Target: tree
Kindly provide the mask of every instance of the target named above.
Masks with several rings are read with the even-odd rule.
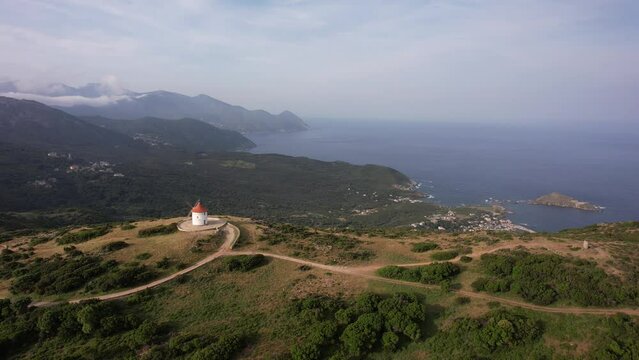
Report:
[[[380,333],[383,327],[383,319],[381,315],[377,313],[368,313],[360,316],[357,321],[347,326],[340,338],[344,345],[345,349],[349,355],[357,357],[369,352],[373,348],[377,341]]]
[[[17,314],[23,314],[29,311],[29,306],[32,302],[31,298],[27,297],[23,297],[13,301],[12,305],[13,311]]]
[[[61,323],[59,316],[55,311],[45,310],[42,314],[38,319],[37,323],[37,327],[43,335],[48,336],[54,335],[57,331]]]
[[[394,332],[388,331],[389,332],[385,332],[382,336],[382,345],[385,350],[390,351],[394,351],[397,347],[399,343],[399,338]]]
[[[309,343],[304,343],[302,344],[296,345],[291,349],[291,353],[292,359],[297,360],[315,360],[320,359],[320,355],[321,355],[319,346],[317,344]]]
[[[404,329],[403,333],[407,336],[412,340],[414,341],[418,340],[421,336],[421,331],[419,327],[416,323],[412,322],[411,321]]]
[[[95,306],[92,304],[84,307],[77,312],[77,320],[81,327],[82,332],[86,334],[90,334],[94,332],[97,328],[99,323],[99,315],[97,310]]]

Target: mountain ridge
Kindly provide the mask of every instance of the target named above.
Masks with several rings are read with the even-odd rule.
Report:
[[[290,132],[307,130],[308,126],[300,117],[287,110],[277,114],[272,114],[264,110],[250,110],[238,105],[233,105],[204,94],[191,96],[164,90],[137,93],[111,84],[91,83],[76,88],[60,83],[50,84],[39,89],[23,90],[14,82],[0,83],[0,96],[35,100],[77,116],[100,116],[109,118],[130,120],[147,117],[170,119],[191,118],[207,122],[220,128],[242,132]]]
[[[71,151],[112,156],[116,156],[120,153],[144,153],[152,149],[185,150],[191,152],[207,152],[244,150],[256,145],[251,141],[236,131],[219,129],[210,124],[194,119],[171,120],[152,118],[145,118],[134,120],[115,120],[103,118],[79,118],[63,111],[32,100],[18,100],[6,97],[0,97],[0,142],[34,147],[51,151]]]

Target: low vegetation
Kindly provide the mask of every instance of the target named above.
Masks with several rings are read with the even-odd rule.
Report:
[[[411,251],[420,253],[429,251],[439,248],[438,244],[431,242],[419,242],[421,243],[416,243],[412,245]]]
[[[0,278],[5,279],[10,279],[15,271],[24,267],[23,261],[29,258],[31,256],[25,252],[18,252],[4,248],[0,253]]]
[[[76,232],[69,232],[57,239],[56,242],[61,245],[68,244],[72,244],[85,242],[91,239],[99,237],[105,235],[111,231],[111,227],[108,225],[103,225],[97,227],[86,229],[81,230]]]
[[[91,281],[87,286],[87,290],[92,291],[106,292],[117,289],[130,287],[146,283],[157,277],[158,273],[146,266],[147,265],[131,264],[125,264],[121,266],[115,267],[105,274]]]
[[[267,263],[266,257],[260,254],[255,255],[240,255],[228,257],[224,258],[222,264],[222,269],[226,271],[235,272],[237,271],[242,272],[246,272],[254,269]]]
[[[446,251],[442,251],[431,254],[431,258],[434,260],[441,261],[450,260],[456,258],[461,253],[457,250],[444,250]]]
[[[108,261],[104,262],[100,257],[81,254],[70,256],[55,255],[49,258],[43,259],[40,258],[30,263],[25,264],[14,272],[14,278],[11,284],[11,291],[15,294],[27,294],[34,293],[40,295],[48,295],[65,293],[83,288],[93,279],[106,273],[118,265],[115,261]]]
[[[458,265],[448,262],[444,262],[416,267],[401,267],[392,265],[381,268],[377,271],[378,275],[389,278],[413,282],[418,282],[428,284],[438,284],[451,279],[460,273],[461,269]]]
[[[569,229],[558,232],[557,236],[579,240],[602,241],[619,241],[624,242],[639,243],[639,221],[634,221],[632,222],[622,222],[607,224],[595,224],[581,228],[575,229]]]
[[[13,262],[12,280],[10,289],[13,294],[28,294],[47,295],[62,294],[82,289],[89,291],[106,291],[140,284],[148,281],[156,277],[157,273],[148,269],[144,266],[133,263],[120,265],[114,260],[104,260],[99,256],[85,254],[73,247],[65,248],[66,255],[57,254],[48,258],[38,258],[30,262]]]
[[[38,248],[5,249],[0,254],[0,275],[12,285],[12,300],[0,300],[0,357],[22,359],[76,358],[209,359],[257,358],[266,354],[275,359],[413,359],[550,359],[554,358],[631,359],[639,352],[639,325],[635,319],[621,315],[606,317],[547,314],[504,306],[497,302],[415,287],[422,295],[397,293],[396,289],[408,286],[378,282],[361,285],[358,279],[312,267],[275,260],[269,262],[263,255],[243,255],[220,258],[211,264],[155,289],[141,292],[127,299],[103,303],[95,301],[42,308],[28,307],[30,300],[20,296],[53,296],[64,298],[74,291],[93,293],[108,292],[149,282],[160,274],[185,266],[176,254],[124,250],[107,257],[127,254],[140,262],[107,261],[102,256],[130,244],[150,242],[144,239],[106,242],[96,239],[100,246],[81,245],[64,247],[64,254],[37,259]],[[450,288],[463,267],[477,268],[484,274],[472,284],[476,290],[519,296],[534,303],[547,304],[546,292],[550,292],[552,303],[609,307],[622,304],[636,306],[637,289],[634,282],[607,274],[593,262],[569,257],[517,250],[497,252],[478,257],[469,265],[442,262],[416,267],[389,266],[379,269],[378,274],[384,277]],[[354,237],[352,232],[331,233],[292,225],[277,226],[269,231],[287,238],[274,246],[285,246],[305,242],[308,246],[348,253],[365,250],[369,243]],[[217,243],[217,238],[198,235],[193,246],[206,250]],[[469,260],[466,249],[455,247],[461,263]],[[453,246],[469,245],[460,234]],[[393,244],[407,253],[411,245]],[[93,253],[83,253],[78,248],[93,248]],[[360,293],[367,288],[378,293]],[[472,272],[460,277],[463,283]],[[438,303],[427,305],[425,298]],[[47,249],[54,244],[39,245]],[[300,298],[290,301],[291,294]]]
[[[326,261],[332,263],[343,263],[351,261],[366,261],[376,257],[373,251],[362,246],[364,242],[354,237],[340,233],[313,230],[306,227],[287,224],[272,224],[262,229],[262,234],[258,240],[272,246],[278,245],[282,245],[290,249],[292,256],[301,257],[309,259],[328,258]]]
[[[513,351],[526,345],[539,341],[543,332],[543,327],[540,322],[503,310],[497,310],[479,318],[463,317],[453,320],[449,326],[436,334],[427,342],[431,359],[470,359],[495,358],[500,355],[506,355],[506,358],[525,358],[531,359],[546,358],[550,355],[548,349],[542,347],[532,353],[522,354],[518,357],[514,355]]]
[[[166,235],[174,233],[178,231],[177,227],[177,223],[173,223],[165,225],[158,225],[153,227],[142,229],[138,231],[138,237],[149,237],[162,235]]]
[[[133,224],[129,223],[125,223],[120,226],[121,230],[131,230],[136,228],[137,227]]]
[[[101,249],[102,252],[107,253],[119,250],[128,247],[129,245],[127,242],[123,241],[113,241],[115,242],[110,242],[102,246]]]
[[[152,254],[151,254],[147,252],[143,252],[145,253],[141,253],[135,256],[135,259],[138,260],[143,261],[148,259],[152,257]]]
[[[28,307],[29,299],[12,301],[5,299],[0,301],[0,353],[6,356],[15,355],[29,349],[28,358],[35,359],[49,359],[54,353],[57,358],[114,358],[118,355],[135,355],[137,350],[158,340],[163,330],[159,325],[126,311],[122,304],[114,302],[91,302],[73,305],[66,305],[41,309]],[[69,346],[59,346],[64,343]]]
[[[426,309],[415,295],[399,293],[387,296],[366,293],[349,303],[337,299],[320,296],[314,296],[295,301],[292,306],[291,313],[296,320],[307,324],[307,332],[291,350],[291,355],[294,360],[306,360],[330,358],[349,359],[365,358],[368,354],[382,351],[393,352],[399,348],[422,338],[422,328],[427,319]]]
[[[487,276],[477,279],[472,285],[476,291],[485,291],[494,293],[513,292],[519,295],[526,300],[539,305],[548,305],[560,300],[567,301],[584,306],[614,306],[622,304],[635,305],[639,303],[639,289],[636,285],[625,283],[619,278],[609,274],[597,267],[596,263],[587,260],[564,257],[552,254],[535,254],[524,251],[506,251],[501,253],[481,255],[481,267]]]
[[[634,359],[638,357],[639,351],[639,324],[630,317],[626,315],[618,314],[608,319],[608,332],[607,336],[600,340],[598,348],[594,353],[593,358],[603,360],[626,359]]]
[[[195,244],[190,250],[191,252],[198,253],[203,252],[207,250],[211,250],[218,249],[223,243],[225,238],[223,231],[219,231],[202,239],[198,239]]]
[[[32,359],[50,359],[54,353],[56,358],[64,359],[79,358],[118,359],[125,358],[137,358],[143,353],[142,359],[229,359],[246,345],[246,336],[230,333],[217,336],[178,333],[171,336],[169,326],[150,320],[151,315],[136,310],[136,304],[119,302],[104,302],[92,301],[80,304],[71,304],[41,309],[28,307],[29,299],[12,301],[4,299],[0,301],[0,353],[6,356],[22,355]]]

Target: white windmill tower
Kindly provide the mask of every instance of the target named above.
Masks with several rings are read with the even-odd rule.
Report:
[[[200,200],[199,199],[191,210],[192,224],[192,225],[196,226],[200,226],[207,225],[208,223],[208,219],[207,208],[203,206]]]

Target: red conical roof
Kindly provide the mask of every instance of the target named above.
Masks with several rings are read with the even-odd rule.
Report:
[[[198,201],[194,207],[191,209],[192,213],[203,213],[207,212],[207,208],[206,208]]]

